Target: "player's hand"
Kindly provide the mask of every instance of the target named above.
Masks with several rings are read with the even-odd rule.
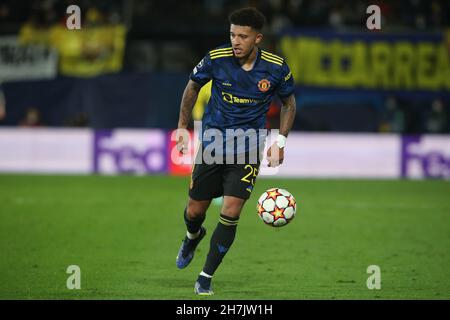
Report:
[[[177,136],[177,141],[176,145],[177,149],[180,153],[182,155],[187,153],[188,149],[189,135],[185,129],[179,129],[178,128],[176,138]]]
[[[279,147],[276,142],[267,150],[268,167],[276,167],[283,163],[284,157],[284,148],[279,148]]]

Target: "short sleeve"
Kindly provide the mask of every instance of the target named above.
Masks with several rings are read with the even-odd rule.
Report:
[[[277,89],[277,93],[281,98],[285,98],[289,96],[294,93],[295,89],[294,81],[292,73],[289,68],[285,61],[282,66],[282,70],[280,83]]]
[[[191,74],[190,75],[190,79],[195,82],[201,85],[202,86],[204,85],[212,79],[212,64],[210,59],[208,55],[206,55],[194,68]]]

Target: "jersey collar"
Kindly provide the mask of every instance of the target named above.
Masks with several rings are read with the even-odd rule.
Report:
[[[248,70],[244,70],[240,64],[238,58],[237,59],[234,55],[233,57],[235,62],[242,70],[242,71],[246,72],[250,72],[254,70],[256,70],[255,69],[259,63],[261,55],[261,50],[258,46],[257,49],[257,55],[253,66],[252,69]]]

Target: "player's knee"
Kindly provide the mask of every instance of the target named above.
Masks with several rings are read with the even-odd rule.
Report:
[[[188,202],[186,210],[187,217],[193,220],[200,218],[204,216],[208,207],[208,203],[203,201],[197,201],[190,199]]]
[[[194,205],[192,205],[187,207],[186,214],[188,218],[189,219],[194,220],[199,218],[203,216],[204,216],[205,212],[204,212]]]
[[[232,200],[224,201],[224,203],[222,207],[222,214],[232,218],[238,218],[240,215],[243,205],[243,201],[239,199],[235,199],[237,200]]]

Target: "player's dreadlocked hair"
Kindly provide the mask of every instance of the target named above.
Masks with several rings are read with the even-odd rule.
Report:
[[[233,12],[229,15],[229,20],[230,24],[242,26],[248,26],[254,29],[254,30],[261,31],[264,26],[266,19],[264,15],[257,9],[252,7],[247,7],[249,8],[244,8],[237,10]]]

